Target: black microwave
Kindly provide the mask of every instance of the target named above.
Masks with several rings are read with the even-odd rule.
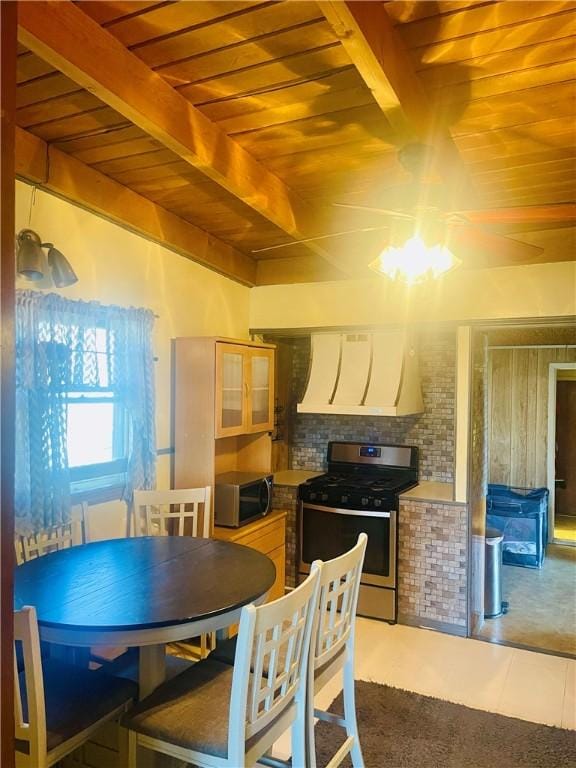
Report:
[[[214,505],[214,521],[216,525],[228,527],[239,527],[268,514],[271,510],[272,502],[273,475],[263,475],[259,473],[239,472],[235,471],[216,475],[215,480]]]

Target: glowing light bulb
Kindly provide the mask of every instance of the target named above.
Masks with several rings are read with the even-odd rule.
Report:
[[[436,278],[457,266],[461,263],[446,246],[438,244],[432,247],[427,246],[419,235],[414,235],[402,247],[388,246],[369,267],[393,280],[400,279],[410,285],[421,282],[430,278]]]

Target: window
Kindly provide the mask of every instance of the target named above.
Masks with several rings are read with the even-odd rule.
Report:
[[[95,502],[113,498],[131,500],[133,488],[154,488],[156,456],[154,413],[154,381],[152,340],[153,314],[150,310],[103,305],[97,302],[71,301],[55,294],[43,294],[32,291],[17,291],[16,334],[16,467],[15,499],[17,530],[34,530],[69,519],[70,503],[81,499]]]
[[[112,391],[97,394],[73,392],[67,394],[67,439],[68,461],[70,468],[77,468],[89,465],[108,463],[121,458],[125,455],[124,414],[122,405]],[[86,435],[90,435],[90,440],[86,441]]]
[[[112,390],[95,393],[87,392],[67,392],[67,446],[72,494],[84,497],[98,492],[105,488],[111,489],[123,487],[125,482],[127,447],[126,416],[125,406]]]
[[[39,328],[39,343],[46,349],[47,357],[54,356],[59,360],[57,371],[64,365],[69,365],[71,373],[70,390],[65,392],[66,440],[71,496],[84,499],[101,500],[120,496],[126,480],[127,453],[126,412],[122,397],[113,384],[115,364],[115,333],[104,327],[86,327],[43,324]]]
[[[71,354],[72,369],[78,373],[73,383],[79,388],[66,392],[66,438],[71,492],[73,496],[102,498],[102,489],[108,489],[107,497],[114,497],[124,485],[127,460],[127,415],[122,396],[112,385],[115,341],[114,333],[103,327],[82,329],[81,342]],[[72,335],[79,340],[79,329],[73,329]]]

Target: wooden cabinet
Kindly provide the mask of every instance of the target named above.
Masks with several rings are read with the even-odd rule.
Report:
[[[247,432],[247,374],[245,360],[245,347],[234,344],[222,344],[218,343],[215,347],[215,363],[216,367],[215,378],[215,431],[216,437],[231,436]]]
[[[266,474],[271,472],[271,434],[274,417],[274,346],[247,341],[210,337],[176,338],[173,343],[174,366],[173,419],[175,453],[174,462],[174,488],[181,488],[214,485],[216,475],[232,471],[256,472]]]
[[[272,348],[250,346],[225,342],[217,342],[215,348],[216,364],[215,381],[216,393],[215,414],[216,424],[215,429],[216,437],[223,437],[261,432],[273,429],[273,398],[274,352]]]
[[[274,350],[267,348],[252,348],[247,352],[248,382],[248,412],[247,416],[249,433],[255,433],[264,430],[272,430],[274,426]]]
[[[243,527],[236,529],[215,526],[213,534],[215,538],[240,544],[251,547],[269,556],[276,568],[276,579],[268,594],[267,600],[271,601],[284,595],[285,587],[285,569],[286,511],[275,511],[269,515]]]

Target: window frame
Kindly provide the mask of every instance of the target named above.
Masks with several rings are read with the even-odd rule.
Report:
[[[125,487],[128,462],[127,451],[128,446],[127,413],[122,398],[117,395],[112,388],[98,390],[86,388],[85,392],[95,396],[87,396],[79,389],[65,393],[66,404],[87,404],[112,403],[114,408],[113,417],[112,453],[119,458],[108,461],[69,467],[71,499],[73,503],[84,501],[91,503],[122,499]]]
[[[70,468],[70,493],[73,504],[84,501],[92,504],[114,500],[122,500],[126,484],[127,458],[123,458],[112,462],[88,465],[76,468]]]

